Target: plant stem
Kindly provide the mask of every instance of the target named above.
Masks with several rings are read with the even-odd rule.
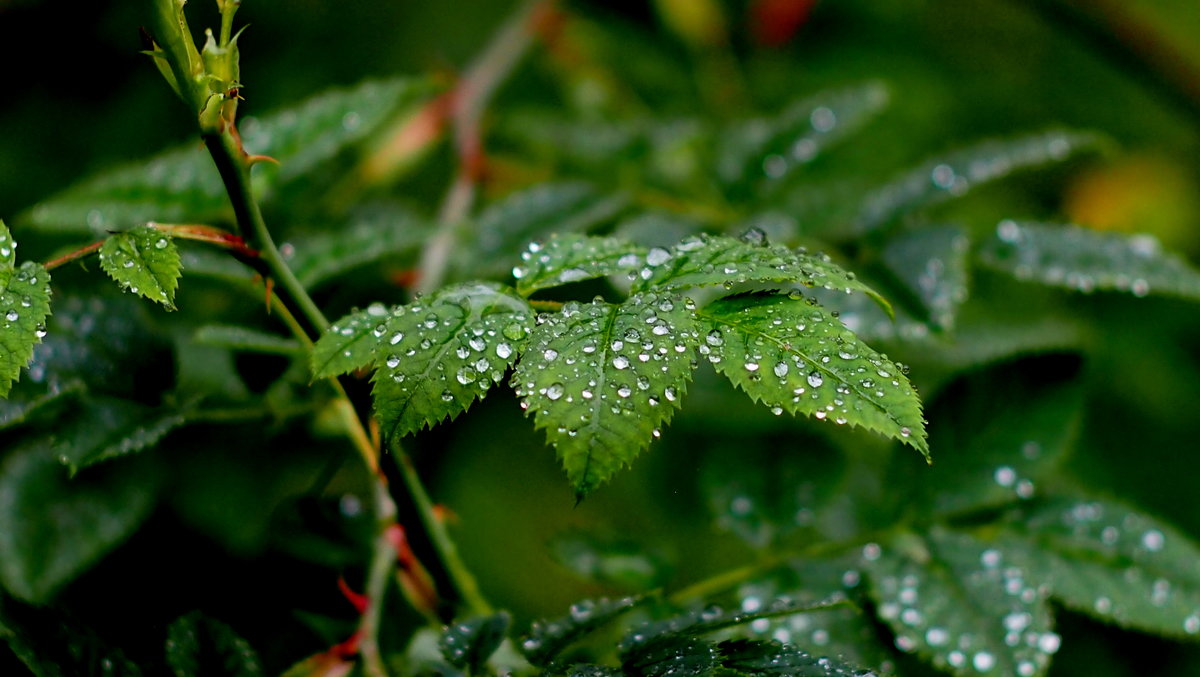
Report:
[[[386,531],[396,522],[396,506],[390,495],[386,482],[377,471],[378,481],[374,484],[373,491],[375,495],[373,502],[376,507],[376,534],[364,592],[369,602],[360,619],[358,630],[360,638],[359,651],[363,664],[363,673],[369,677],[386,677],[387,672],[380,653],[378,639],[386,590],[396,563],[396,553]]]
[[[49,271],[62,266],[73,261],[84,258],[98,251],[104,243],[104,241],[99,241],[49,261],[43,264],[44,268]]]

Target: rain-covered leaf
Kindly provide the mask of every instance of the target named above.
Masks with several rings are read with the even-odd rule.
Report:
[[[476,219],[473,231],[477,236],[469,268],[474,276],[507,272],[509,265],[528,242],[544,239],[551,233],[581,232],[612,218],[624,208],[626,201],[622,196],[603,193],[585,183],[544,183],[508,196],[484,209]]]
[[[642,263],[646,250],[621,239],[592,237],[575,234],[560,235],[553,235],[543,243],[532,243],[521,256],[522,263],[513,269],[513,275],[517,278],[516,289],[525,297],[538,290],[633,270]]]
[[[164,232],[149,226],[141,226],[112,235],[105,241],[99,252],[100,267],[126,290],[162,304],[171,310],[175,310],[174,297],[181,271],[181,262],[179,253],[170,236]]]
[[[208,153],[193,142],[155,157],[103,172],[43,201],[20,218],[30,228],[67,234],[101,236],[153,221],[176,223],[212,222],[231,218],[226,191]],[[422,83],[404,79],[369,81],[353,88],[326,92],[301,103],[259,118],[246,118],[239,126],[244,145],[249,152],[268,155],[280,161],[280,169],[256,175],[256,183],[262,188],[306,174],[377,128],[392,112],[427,89]]]
[[[56,427],[52,437],[51,451],[59,462],[69,468],[72,475],[89,466],[150,448],[172,431],[187,423],[190,411],[186,408],[152,407],[128,400],[104,397],[84,397]]]
[[[376,341],[375,358],[377,370],[373,379],[375,408],[385,439],[406,435],[456,416],[486,394],[516,360],[530,334],[534,314],[526,302],[503,286],[484,283],[468,283],[444,288],[425,299],[393,309]],[[375,336],[377,328],[372,328],[370,335]]]
[[[908,475],[913,491],[905,491],[901,501],[919,514],[965,512],[1033,498],[1041,481],[1058,468],[1068,452],[1078,430],[1083,406],[1083,390],[1076,380],[1048,371],[1049,363],[1034,360],[1024,363],[1009,363],[968,376],[943,391],[931,409],[929,419],[940,423],[932,431],[929,444],[937,461],[930,467],[901,462],[905,467],[891,473],[894,478]]]
[[[298,341],[272,333],[235,325],[210,324],[199,327],[196,331],[193,338],[196,343],[204,345],[222,347],[240,351],[291,356],[295,356],[304,352],[304,348]]]
[[[1162,250],[1154,236],[1102,233],[1078,227],[1016,222],[1007,219],[998,225],[995,236],[982,244],[979,260],[986,266],[1009,273],[1020,279],[1087,292],[1095,290],[1117,290],[1141,297],[1150,294],[1176,296],[1195,300],[1200,299],[1200,272],[1176,255]]]
[[[766,620],[833,609],[846,605],[845,597],[839,592],[827,599],[811,603],[801,602],[788,598],[780,598],[750,611],[736,610],[725,610],[717,606],[710,606],[703,609],[688,611],[667,619],[647,622],[631,629],[620,642],[619,647],[622,654],[627,655],[668,638],[683,636],[700,636],[762,620]]]
[[[901,235],[889,241],[882,253],[883,260],[890,270],[922,304],[933,324],[943,329],[952,329],[958,307],[966,300],[968,294],[967,279],[967,259],[970,243],[964,231],[954,226],[925,228]]]
[[[1095,135],[1069,131],[1053,130],[980,143],[952,152],[909,169],[874,191],[866,198],[853,225],[853,231],[860,233],[873,230],[908,212],[961,196],[977,186],[1001,179],[1017,171],[1060,162],[1079,152],[1096,148],[1100,141]]]
[[[258,658],[252,647],[229,626],[215,619],[194,611],[177,619],[168,627],[165,651],[167,664],[176,677],[205,677],[209,675],[220,675],[232,677],[255,677],[262,674],[262,669]]]
[[[994,674],[1027,677],[1044,674],[1051,657],[1060,645],[1060,636],[1054,633],[1045,590],[1029,572],[1011,563],[999,548],[965,535],[936,528],[926,535],[902,534],[882,546],[872,543],[863,548],[862,562],[878,617],[893,630],[897,649],[914,652],[937,667],[956,675]]]
[[[381,207],[367,210],[347,226],[332,232],[324,232],[293,240],[294,254],[287,262],[305,288],[313,288],[333,280],[358,267],[382,261],[388,261],[415,254],[429,235],[430,227],[427,222],[408,210],[394,207]]]
[[[645,293],[634,295],[618,306],[595,300],[591,304],[567,303],[560,313],[545,316],[531,338],[530,346],[514,373],[513,382],[523,407],[534,417],[536,428],[544,429],[559,455],[578,498],[598,487],[645,449],[677,409],[691,372],[696,336],[690,301],[668,294]]]
[[[550,553],[556,561],[586,581],[637,591],[643,591],[662,586],[669,576],[669,568],[663,556],[633,541],[622,539],[601,538],[594,535],[574,532],[556,536],[550,544]]]
[[[754,238],[763,238],[760,231],[751,231],[741,239],[704,235],[686,239],[669,251],[661,248],[651,249],[645,258],[645,265],[639,273],[638,288],[680,290],[689,288],[721,285],[728,288],[735,284],[788,282],[831,290],[862,291],[890,311],[890,306],[877,292],[857,280],[855,276],[833,263],[827,255],[795,251],[783,246],[769,245]]]
[[[560,618],[535,621],[519,647],[531,664],[542,667],[549,665],[558,655],[572,644],[591,632],[615,619],[643,602],[643,598],[627,597],[616,600],[584,600],[572,605],[568,615]]]
[[[384,337],[387,324],[393,312],[381,303],[374,303],[364,310],[356,312],[335,322],[315,344],[311,356],[311,365],[314,378],[325,378],[351,372],[371,365],[375,360],[377,348],[398,344],[405,337],[402,331],[393,343],[396,332]],[[381,346],[381,341],[386,338],[388,344]]]
[[[878,82],[870,82],[839,90],[822,92],[793,104],[775,117],[744,122],[723,134],[717,152],[717,170],[721,179],[730,185],[758,179],[779,180],[795,169],[813,161],[827,148],[851,135],[887,106],[889,95],[886,87]]]
[[[505,638],[511,619],[507,613],[501,612],[494,615],[458,621],[446,627],[439,641],[439,647],[445,660],[457,668],[464,669],[470,674],[480,674],[489,657],[495,652]]]
[[[28,365],[34,354],[34,347],[46,333],[44,322],[50,314],[50,275],[39,263],[26,262],[17,268],[15,261],[17,245],[4,222],[0,220],[0,397],[7,396],[14,382],[18,380],[21,369]]]
[[[143,472],[148,466],[127,464],[115,465],[69,479],[67,470],[55,459],[46,439],[42,438],[29,445],[8,452],[0,465],[0,583],[11,595],[36,604],[47,603],[64,586],[125,539],[150,515],[157,493],[156,473]]]
[[[1001,541],[1016,563],[1026,568],[1030,579],[1049,588],[1051,596],[1069,608],[1115,624],[1157,634],[1192,639],[1200,637],[1200,546],[1185,534],[1155,518],[1113,501],[1056,497],[1027,505],[1011,514],[1005,525],[1009,537]]]
[[[750,294],[721,299],[699,310],[696,316],[706,324],[701,350],[721,373],[756,400],[779,412],[800,413],[831,422],[863,427],[908,444],[929,456],[920,401],[900,367],[867,346],[827,312],[796,294]]]
[[[719,654],[715,644],[693,637],[672,635],[638,646],[622,653],[622,671],[631,677],[682,677],[710,675],[719,667]]]
[[[739,674],[762,675],[785,675],[789,677],[872,677],[874,673],[822,655],[814,655],[793,645],[770,641],[738,639],[723,641],[717,647],[721,666]]]

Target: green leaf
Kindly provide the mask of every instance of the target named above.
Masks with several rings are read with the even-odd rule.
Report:
[[[899,367],[867,346],[826,311],[797,295],[753,294],[719,300],[698,311],[696,316],[705,322],[708,331],[700,349],[721,373],[755,400],[765,403],[777,412],[801,413],[823,420],[863,427],[909,444],[929,457],[920,400]]]
[[[834,660],[824,656],[815,656],[790,644],[782,644],[776,641],[738,639],[724,641],[717,645],[721,665],[740,674],[761,675],[785,675],[789,677],[870,677],[873,672],[852,667],[839,660]]]
[[[501,612],[490,616],[475,618],[456,622],[447,627],[440,638],[439,647],[443,656],[451,665],[465,670],[470,674],[482,674],[488,659],[496,650],[505,638],[511,619],[507,613]]]
[[[58,461],[69,468],[72,476],[84,468],[109,460],[151,448],[172,431],[186,424],[189,412],[187,408],[152,407],[123,399],[103,397],[84,397],[56,430],[51,450]]]
[[[662,638],[657,641],[638,646],[622,655],[622,669],[625,674],[634,677],[663,677],[712,675],[719,666],[719,654],[715,644],[692,637],[671,636]]]
[[[441,289],[428,298],[393,310],[377,340],[375,351],[374,401],[385,439],[407,435],[465,411],[477,399],[481,399],[503,376],[516,359],[529,337],[534,314],[526,301],[512,294],[509,288],[489,283],[466,283]],[[369,332],[374,337],[377,327]]]
[[[1113,501],[1055,497],[1015,510],[1006,521],[1007,538],[1002,542],[1014,561],[1025,569],[1030,580],[1049,587],[1051,596],[1068,607],[1101,620],[1151,633],[1175,637],[1197,639],[1200,635],[1200,545],[1178,530],[1150,516]]]
[[[558,235],[554,234],[544,243],[532,243],[521,256],[523,263],[514,268],[513,274],[517,279],[516,288],[521,295],[528,296],[538,290],[634,270],[641,265],[646,253],[644,249],[618,238],[591,237],[575,234]]]
[[[903,494],[902,501],[918,515],[958,513],[1002,506],[1015,501],[1032,499],[1040,483],[1055,472],[1067,455],[1078,432],[1083,406],[1083,391],[1078,381],[1048,372],[1044,362],[1031,361],[1022,370],[1018,364],[1009,363],[973,374],[946,388],[931,409],[929,419],[937,422],[929,441],[938,461],[929,467],[908,463],[888,474],[913,488]]]
[[[534,332],[529,349],[517,367],[512,381],[525,409],[533,415],[537,428],[546,430],[549,441],[555,446],[578,498],[599,486],[645,449],[677,409],[692,369],[696,332],[689,301],[669,294],[642,293],[632,296],[619,306],[597,301],[588,304],[568,303],[559,314],[547,315]]]
[[[882,253],[883,261],[891,271],[924,306],[932,323],[941,329],[948,330],[953,328],[957,309],[968,297],[967,257],[971,243],[962,229],[954,226],[924,228],[901,235],[889,241]]]
[[[27,382],[14,388],[5,399],[0,399],[0,431],[20,425],[46,412],[58,411],[59,406],[84,390],[85,386],[81,380],[70,380],[63,383],[33,383]]]
[[[174,297],[181,271],[181,263],[179,253],[170,236],[164,232],[149,226],[142,226],[112,235],[104,243],[99,252],[100,266],[126,290],[162,304],[170,310],[175,310]]]
[[[128,537],[149,516],[156,499],[158,480],[145,465],[120,464],[72,479],[54,457],[44,437],[30,445],[10,451],[0,464],[0,583],[13,596],[37,604],[49,602],[59,590]]]
[[[311,355],[311,366],[314,379],[328,378],[370,366],[375,360],[377,348],[397,345],[404,337],[403,332],[386,334],[388,322],[393,312],[380,303],[375,303],[334,323],[314,345]],[[387,341],[387,345],[380,345],[383,340]]]
[[[106,236],[109,231],[123,230],[154,221],[169,223],[209,222],[232,219],[225,188],[207,152],[192,142],[149,159],[100,173],[38,204],[19,218],[23,224],[39,230],[74,235]],[[281,168],[262,173],[256,171],[255,182],[260,190],[260,199],[270,200],[270,187],[312,171],[342,150],[364,138],[388,119],[391,113],[427,91],[422,83],[404,79],[369,81],[350,89],[333,90],[258,119],[249,116],[240,123],[241,136],[248,152],[270,155],[280,161]]]
[[[644,602],[646,598],[627,597],[616,600],[585,600],[572,605],[569,614],[561,618],[549,620],[535,621],[520,645],[522,651],[531,664],[541,667],[549,666],[558,655],[576,641]]]
[[[998,225],[995,236],[982,244],[980,254],[981,264],[1011,274],[1019,279],[1086,292],[1097,290],[1113,290],[1131,293],[1140,297],[1150,294],[1174,296],[1200,301],[1200,273],[1178,256],[1162,250],[1157,240],[1149,235],[1127,235],[1098,232],[1078,227],[1016,222],[1007,219]]]
[[[137,663],[129,659],[124,652],[105,641],[93,628],[89,627],[68,611],[56,607],[35,608],[4,599],[0,611],[0,641],[7,644],[12,653],[29,670],[23,674],[39,677],[76,677],[82,675],[99,675],[119,677],[139,677],[143,674]],[[5,667],[10,667],[11,661],[6,660]]]
[[[470,262],[471,276],[507,273],[506,262],[513,260],[528,242],[544,239],[551,233],[581,232],[614,217],[626,206],[626,199],[620,196],[605,194],[587,184],[571,182],[542,184],[510,195],[484,209],[477,218],[473,230],[477,237]]]
[[[1068,131],[1052,130],[1004,139],[982,142],[925,162],[903,173],[874,191],[865,200],[849,232],[861,233],[874,230],[909,212],[963,195],[973,188],[1004,178],[1018,171],[1061,162],[1082,151],[1094,149],[1100,145],[1100,139],[1092,134]]]
[[[25,262],[18,268],[15,264],[16,243],[4,222],[0,220],[0,397],[6,397],[19,376],[21,369],[29,364],[33,356],[34,347],[46,333],[44,322],[50,314],[50,275],[41,265],[33,262]]]
[[[567,533],[555,537],[550,544],[550,553],[555,560],[585,581],[631,590],[644,591],[663,586],[669,578],[669,568],[662,556],[630,540],[605,538],[583,533]]]
[[[222,347],[240,351],[289,356],[295,356],[305,353],[305,349],[298,341],[271,333],[240,326],[217,324],[209,324],[198,328],[193,337],[194,342],[204,345]]]
[[[177,619],[168,627],[166,645],[166,662],[176,677],[204,677],[208,675],[220,675],[234,677],[254,677],[263,673],[258,657],[250,645],[227,625],[196,611],[194,611]]]
[[[969,536],[937,528],[923,536],[904,534],[883,545],[869,544],[863,548],[862,566],[868,575],[869,589],[878,617],[892,629],[898,649],[919,654],[935,666],[956,675],[998,674],[1030,677],[1044,674],[1061,640],[1053,630],[1045,591],[1021,569],[1014,567],[1001,550]]]
[[[382,261],[386,261],[416,254],[431,231],[429,223],[408,210],[387,206],[369,210],[352,221],[349,225],[334,232],[324,232],[293,240],[295,255],[287,262],[302,284],[310,289],[329,282],[361,266]]]
[[[717,155],[717,170],[720,178],[729,185],[758,180],[779,180],[796,169],[813,161],[827,148],[850,136],[887,106],[890,93],[881,82],[869,82],[838,90],[823,92],[792,104],[776,117],[743,122],[721,135]]]
[[[856,280],[855,276],[833,263],[827,255],[793,251],[787,247],[766,245],[760,231],[751,230],[742,240],[727,237],[703,235],[686,239],[669,251],[659,248],[651,249],[645,258],[646,264],[638,274],[637,289],[655,289],[680,290],[695,287],[722,285],[730,289],[734,284],[788,282],[831,290],[862,291],[890,312],[890,305],[874,290]]]

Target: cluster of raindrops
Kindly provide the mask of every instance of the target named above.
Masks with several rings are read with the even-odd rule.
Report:
[[[1096,290],[1115,290],[1142,297],[1154,292],[1200,298],[1200,274],[1179,257],[1162,251],[1157,239],[1149,235],[1127,235],[1097,232],[1080,227],[1018,222],[1006,219],[997,225],[995,237],[986,242],[980,253],[980,261],[990,267],[1007,272],[1022,280],[1030,280],[1087,293]]]
[[[100,265],[122,288],[168,306],[173,307],[173,293],[179,272],[178,255],[169,237],[151,226],[142,226],[110,237],[101,248],[98,255]]]
[[[16,249],[17,245],[4,225],[0,221],[0,324],[9,338],[3,347],[10,355],[3,355],[6,369],[13,369],[9,377],[0,377],[0,391],[7,391],[10,377],[15,376],[18,368],[27,363],[33,355],[33,345],[46,336],[45,318],[49,315],[50,301],[49,274],[38,264],[29,261],[13,270]]]
[[[531,242],[521,256],[522,263],[513,268],[512,274],[517,280],[517,289],[523,293],[636,269],[642,262],[642,252],[640,248],[621,239],[613,238],[590,237],[576,234],[553,235],[545,242]]]
[[[873,596],[877,599],[877,615],[893,629],[898,650],[926,655],[935,665],[960,674],[998,674],[1009,668],[1019,677],[1042,674],[1062,640],[1051,628],[1051,620],[1046,601],[1048,587],[1031,582],[1025,567],[1006,560],[1002,552],[966,537],[940,532],[931,535],[921,559],[935,557],[940,560],[934,569],[913,559],[911,554],[887,551],[875,542],[864,546],[860,563],[870,578]],[[955,582],[945,581],[935,573],[942,566]]]
[[[761,297],[754,303],[719,301],[705,310],[713,326],[698,351],[756,400],[765,402],[775,414],[800,413],[841,425],[849,423],[905,439],[923,426],[918,404],[901,367],[869,348],[828,313],[805,302],[798,294]]]
[[[1095,139],[1089,135],[1060,131],[1051,131],[1005,140],[984,142],[951,154],[941,160],[926,163],[904,173],[872,194],[865,203],[857,219],[859,230],[869,230],[885,223],[904,211],[944,199],[963,195],[974,186],[1002,178],[1018,170],[1062,161],[1079,149],[1094,145]]]
[[[530,662],[536,665],[544,665],[569,644],[593,629],[611,620],[638,605],[643,600],[633,597],[627,597],[614,600],[604,598],[596,600],[583,600],[572,605],[567,616],[557,619],[535,621],[526,635],[520,643],[520,648]]]

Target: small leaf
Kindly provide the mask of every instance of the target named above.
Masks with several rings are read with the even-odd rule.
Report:
[[[1113,290],[1131,293],[1139,297],[1154,294],[1200,300],[1200,273],[1178,256],[1163,251],[1154,236],[1102,233],[1074,226],[1022,223],[1006,220],[997,226],[995,237],[983,243],[980,254],[981,264],[1011,274],[1019,279],[1086,292],[1097,290]]]
[[[839,660],[834,660],[824,656],[814,656],[790,644],[782,644],[778,642],[738,639],[724,641],[717,645],[721,665],[740,674],[763,675],[785,675],[791,677],[871,677],[874,672],[852,667]]]
[[[439,642],[439,647],[443,656],[451,665],[465,670],[470,674],[481,674],[488,659],[496,650],[505,638],[511,619],[507,613],[502,612],[490,616],[458,621],[448,626],[443,633]]]
[[[392,314],[382,303],[375,303],[334,323],[314,345],[311,355],[312,374],[315,379],[328,378],[370,366],[374,362],[377,348],[398,344],[405,334],[394,332],[386,335],[387,324]],[[382,347],[380,341],[387,341]]]
[[[941,329],[952,330],[958,307],[967,299],[967,256],[971,244],[962,229],[954,226],[924,228],[893,238],[884,248],[882,259],[887,266],[927,310],[929,319]]]
[[[543,184],[511,195],[487,207],[477,218],[473,231],[478,237],[470,264],[471,275],[498,274],[507,272],[504,262],[514,260],[526,243],[542,239],[552,233],[580,232],[612,218],[624,208],[626,201],[623,197],[605,194],[586,184],[573,182]]]
[[[221,675],[233,677],[254,677],[262,674],[262,669],[258,658],[251,646],[226,624],[195,611],[176,619],[168,628],[166,644],[166,662],[176,677],[204,677],[208,675]]]
[[[1194,639],[1200,637],[1200,545],[1181,532],[1156,519],[1115,502],[1057,497],[1028,505],[1012,513],[1006,521],[1009,538],[1002,541],[1014,561],[1026,568],[1029,578],[1049,588],[1051,596],[1073,610],[1122,626],[1167,636]]]
[[[645,259],[646,265],[640,272],[636,289],[682,290],[687,288],[722,285],[729,289],[733,284],[789,282],[812,287],[849,292],[853,290],[862,291],[890,312],[890,305],[877,292],[856,280],[854,276],[833,263],[827,255],[794,251],[782,246],[773,246],[740,239],[702,235],[686,239],[669,251],[659,248],[651,249]],[[746,235],[761,234],[757,231],[751,231]]]
[[[72,475],[89,466],[150,448],[172,431],[184,425],[188,419],[188,409],[156,408],[117,398],[84,397],[55,431],[52,452],[59,462],[68,467]]]
[[[800,413],[841,424],[857,425],[907,443],[929,457],[920,401],[901,368],[859,341],[855,335],[824,310],[796,295],[754,294],[721,299],[696,312],[698,318],[706,322],[707,330],[701,349],[718,370],[754,399],[782,412]]]
[[[358,267],[382,261],[389,261],[415,254],[429,235],[430,224],[408,210],[388,205],[368,210],[350,223],[334,232],[324,232],[292,240],[296,254],[287,262],[305,288],[314,288],[340,277]]]
[[[550,665],[554,658],[576,641],[644,602],[646,598],[627,597],[616,600],[585,600],[572,605],[569,614],[561,618],[534,622],[529,632],[521,642],[521,650],[532,665],[543,667]]]
[[[477,399],[481,399],[516,360],[528,339],[533,321],[533,311],[524,300],[512,294],[508,288],[488,283],[467,283],[442,289],[428,298],[393,310],[381,334],[376,338],[375,359],[377,364],[373,392],[375,407],[385,439],[411,434],[464,411]]]
[[[896,633],[895,645],[903,651],[917,653],[941,669],[956,675],[996,674],[1029,677],[1044,674],[1061,640],[1054,631],[1045,593],[1031,573],[1009,562],[1002,551],[966,535],[937,529],[920,537],[910,533],[882,546],[869,543],[863,550],[862,565],[868,576],[870,594],[876,600],[876,615]]]
[[[175,310],[174,297],[181,271],[181,263],[179,253],[170,236],[164,232],[149,226],[142,226],[110,236],[99,250],[100,266],[126,290],[162,304],[171,310]]]
[[[658,427],[669,420],[678,407],[691,371],[696,335],[689,302],[673,295],[645,293],[630,297],[620,306],[598,301],[588,304],[569,303],[557,314],[543,316],[544,322],[535,329],[529,348],[512,378],[523,407],[533,415],[537,428],[546,430],[549,441],[554,445],[579,498],[600,485],[640,453],[658,433]]]
[[[0,397],[6,397],[14,383],[18,380],[21,369],[29,364],[34,355],[34,347],[46,334],[44,322],[50,314],[50,275],[41,265],[33,262],[25,262],[19,268],[15,266],[16,243],[4,222],[0,220]]]
[[[757,180],[779,180],[794,170],[815,160],[826,148],[850,136],[888,105],[889,94],[885,86],[877,82],[870,82],[839,90],[823,92],[792,104],[776,117],[743,122],[721,135],[717,155],[717,172],[728,185]]]
[[[271,333],[240,326],[219,324],[208,324],[198,328],[192,338],[198,344],[228,348],[239,351],[290,356],[296,356],[306,352],[304,348],[298,341]]]
[[[123,464],[68,480],[66,469],[55,460],[44,438],[28,446],[10,451],[0,464],[0,557],[0,583],[13,596],[37,604],[49,602],[59,590],[124,540],[149,516],[155,502],[158,487],[157,476],[144,471],[146,466]]]
[[[877,229],[905,213],[963,195],[977,186],[1001,179],[1020,170],[1061,162],[1082,151],[1096,148],[1101,142],[1095,135],[1068,131],[1047,131],[1004,139],[982,142],[923,163],[905,172],[877,189],[867,197],[850,231],[861,233]]]
[[[517,280],[516,286],[520,295],[527,296],[538,290],[633,270],[640,266],[645,257],[645,250],[621,239],[590,237],[574,234],[561,235],[552,235],[545,243],[532,243],[521,256],[523,262],[512,271]]]

